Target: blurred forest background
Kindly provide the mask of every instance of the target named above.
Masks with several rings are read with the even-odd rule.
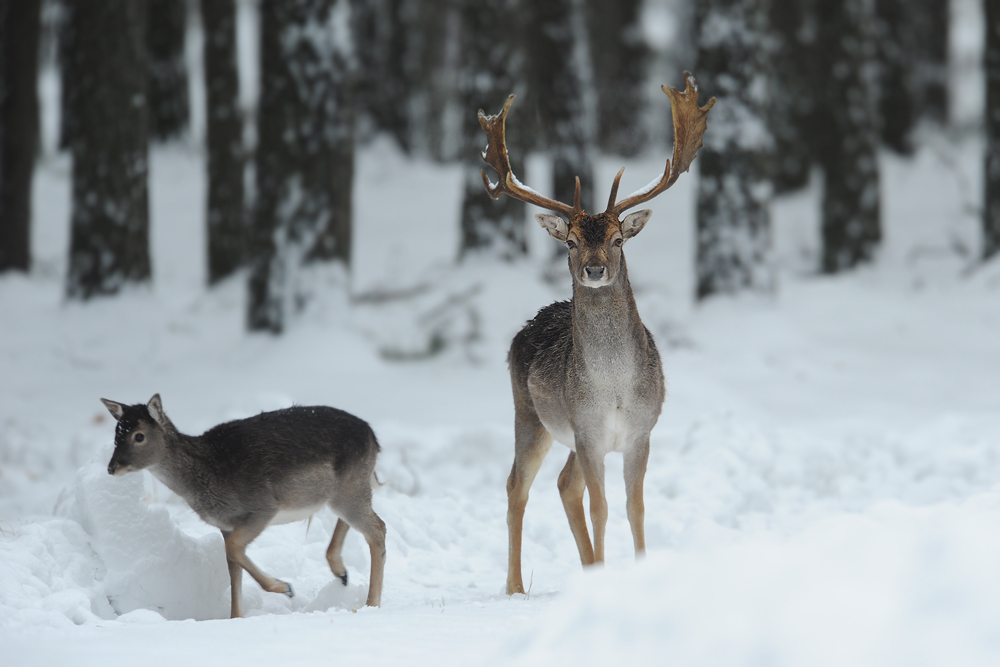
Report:
[[[83,301],[151,280],[148,177],[149,146],[177,141],[202,148],[207,156],[206,255],[209,287],[236,273],[248,280],[247,328],[279,333],[302,298],[288,282],[300,266],[336,262],[351,272],[353,231],[366,222],[351,215],[356,150],[387,135],[403,153],[426,161],[464,165],[457,263],[484,256],[508,262],[526,255],[529,215],[520,201],[488,199],[479,172],[485,139],[474,112],[496,113],[511,92],[519,95],[508,121],[508,142],[515,172],[524,176],[526,155],[544,154],[551,163],[551,182],[530,184],[562,201],[571,201],[574,176],[583,182],[584,208],[594,210],[610,184],[593,182],[596,156],[670,155],[669,107],[658,84],[680,85],[682,69],[695,73],[703,100],[718,97],[699,159],[695,244],[696,300],[720,293],[773,290],[771,203],[821,178],[821,246],[814,269],[835,274],[876,260],[881,239],[879,151],[912,156],[927,136],[985,135],[980,245],[956,249],[971,267],[1000,252],[1000,2],[967,0],[416,0],[0,0],[0,271],[31,272],[32,179],[37,161],[63,152],[73,156],[65,296]],[[956,80],[981,64],[955,61],[948,24],[957,3],[981,14],[985,43],[983,114],[958,114],[952,107]],[[46,131],[38,91],[58,110]]]

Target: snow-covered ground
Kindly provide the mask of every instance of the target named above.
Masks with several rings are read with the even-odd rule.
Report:
[[[204,290],[201,156],[185,148],[158,149],[152,157],[154,274],[153,286],[85,304],[64,302],[61,289],[67,234],[68,164],[52,158],[38,169],[34,273],[0,278],[0,648],[2,665],[178,665],[184,661],[267,664],[554,664],[843,665],[996,665],[1000,651],[1000,264],[967,270],[977,246],[978,142],[930,135],[915,160],[883,157],[887,241],[877,266],[832,279],[806,271],[816,254],[816,188],[777,203],[774,241],[783,272],[774,297],[719,298],[697,307],[691,305],[693,173],[654,203],[654,217],[638,240],[625,246],[640,311],[664,352],[669,398],[654,433],[645,490],[648,559],[634,564],[618,455],[609,455],[607,565],[583,573],[554,483],[567,451],[556,444],[535,483],[525,522],[524,569],[529,596],[506,597],[506,478],[512,458],[512,408],[504,355],[511,336],[540,306],[570,293],[564,267],[550,264],[551,241],[532,226],[533,257],[516,265],[482,263],[450,268],[457,244],[458,171],[406,160],[378,141],[359,155],[355,275],[322,272],[302,277],[315,296],[280,339],[243,332],[243,280]],[[248,550],[263,569],[295,584],[295,599],[265,592],[244,577],[245,619],[228,621],[229,590],[221,536],[148,475],[108,476],[114,423],[97,398],[144,402],[156,391],[179,429],[196,434],[218,422],[296,403],[335,405],[371,422],[383,446],[375,508],[388,525],[386,580],[382,609],[364,609],[369,557],[360,535],[350,533],[344,555],[352,580],[346,589],[330,573],[323,555],[336,518],[326,510],[307,521],[269,528]],[[623,191],[641,185],[662,167],[660,155],[629,162]],[[609,185],[619,161],[603,160],[597,182]],[[537,161],[526,182],[545,183],[545,163]],[[421,287],[426,290],[403,302],[380,297]],[[424,359],[434,340],[445,349]]]

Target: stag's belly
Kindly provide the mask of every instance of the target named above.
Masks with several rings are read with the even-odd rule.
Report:
[[[651,426],[641,413],[629,407],[615,405],[591,406],[581,409],[572,419],[568,406],[560,406],[554,401],[536,401],[536,411],[542,424],[555,440],[576,452],[578,442],[585,442],[599,455],[615,452],[624,452],[643,436],[647,434]]]

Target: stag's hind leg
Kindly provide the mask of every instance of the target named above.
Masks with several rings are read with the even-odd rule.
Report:
[[[590,502],[590,512],[593,531],[593,563],[604,563],[604,550],[605,532],[608,514],[605,492],[605,465],[603,455],[588,454],[586,449],[577,439],[577,461],[582,473],[588,493]]]
[[[576,453],[571,451],[567,461],[558,479],[558,487],[567,517],[578,548],[582,564],[586,566],[594,563],[594,551],[587,528],[585,511],[583,505],[583,498],[586,485],[582,470],[578,464]]]
[[[545,456],[551,447],[552,437],[539,420],[533,409],[515,405],[516,416],[515,423],[515,458],[507,484],[508,500],[508,512],[507,516],[509,540],[509,552],[508,575],[506,589],[508,595],[525,592],[521,570],[521,553],[523,518],[529,495],[529,490]]]

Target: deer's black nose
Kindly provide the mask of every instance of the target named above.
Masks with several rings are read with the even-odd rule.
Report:
[[[598,280],[602,279],[605,273],[605,268],[603,265],[598,267],[585,267],[586,276],[588,280]]]
[[[114,475],[118,466],[115,463],[111,462],[108,466],[108,472],[110,475]]]

